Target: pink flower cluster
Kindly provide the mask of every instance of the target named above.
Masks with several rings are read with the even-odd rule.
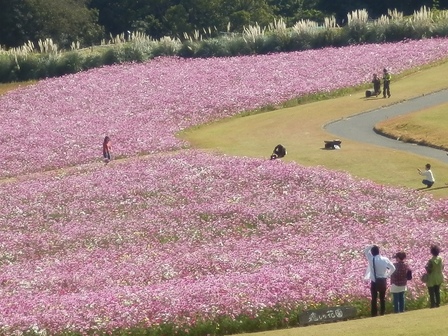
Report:
[[[375,68],[389,67],[395,72],[443,57],[448,47],[448,40],[427,40],[387,45],[363,46],[285,54],[224,59],[183,60],[174,58],[161,58],[148,63],[103,68],[62,78],[48,80],[0,97],[0,144],[1,176],[17,176],[16,180],[0,180],[0,333],[7,335],[29,330],[56,333],[64,330],[111,329],[138,326],[151,327],[165,322],[194,324],[197,319],[212,319],[219,316],[256,315],[259,309],[358,300],[369,296],[368,284],[363,281],[366,264],[362,251],[367,244],[378,243],[384,255],[391,256],[402,248],[409,256],[408,261],[418,277],[429,255],[429,244],[447,242],[448,203],[413,191],[382,186],[319,167],[306,168],[294,163],[214,155],[182,148],[189,146],[175,138],[175,133],[185,128],[303,94],[358,84],[370,78],[373,58]],[[106,133],[113,137],[115,152],[131,158],[125,161],[114,161],[108,165],[88,164],[101,154],[101,140]],[[409,288],[412,295],[420,296],[426,289],[417,281],[411,281]]]
[[[188,144],[176,138],[175,133],[186,128],[271,104],[277,104],[289,99],[311,93],[326,92],[370,81],[373,72],[379,72],[385,67],[389,68],[392,74],[446,57],[448,49],[448,39],[430,39],[390,44],[366,45],[257,56],[210,59],[195,59],[161,58],[142,64],[131,64],[102,68],[61,78],[50,79],[0,98],[0,177],[10,176],[90,162],[101,154],[101,140],[107,134],[111,136],[115,144],[115,154],[122,156],[170,151],[188,147]]]

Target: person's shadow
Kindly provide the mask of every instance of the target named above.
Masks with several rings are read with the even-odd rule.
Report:
[[[425,187],[415,189],[418,191],[424,191],[437,190],[444,189],[448,188],[448,183],[444,183],[446,184],[443,186],[432,188],[433,187],[429,188]]]

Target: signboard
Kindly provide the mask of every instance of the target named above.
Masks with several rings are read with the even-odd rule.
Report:
[[[356,307],[330,307],[328,308],[320,309],[305,311],[299,315],[299,325],[307,325],[323,323],[334,322],[356,317]]]

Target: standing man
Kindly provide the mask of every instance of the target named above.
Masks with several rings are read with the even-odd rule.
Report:
[[[390,86],[391,76],[386,68],[384,68],[383,71],[383,98],[386,98],[386,94],[390,99],[391,95],[390,90]]]
[[[378,315],[378,311],[377,300],[379,295],[380,303],[380,315],[385,315],[385,297],[387,286],[387,278],[390,277],[395,270],[395,267],[391,261],[386,257],[381,256],[379,252],[379,247],[376,245],[371,245],[364,248],[364,253],[368,261],[368,274],[365,276],[370,280],[371,300],[371,316],[373,317]]]

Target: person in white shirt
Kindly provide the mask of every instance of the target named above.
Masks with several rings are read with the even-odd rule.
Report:
[[[425,171],[420,170],[422,169],[417,168],[418,171],[420,175],[424,176],[424,178],[422,181],[423,184],[427,186],[427,188],[431,188],[435,181],[434,176],[431,170],[431,166],[428,162],[425,167]]]
[[[371,297],[371,316],[378,316],[378,311],[377,300],[379,295],[380,303],[380,315],[385,315],[385,297],[387,286],[387,280],[395,270],[395,267],[391,261],[386,257],[380,255],[378,245],[369,245],[364,249],[364,253],[368,261],[368,269],[366,277],[370,281]]]

